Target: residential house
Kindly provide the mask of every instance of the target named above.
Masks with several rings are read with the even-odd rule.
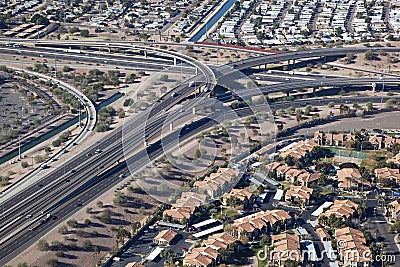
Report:
[[[348,227],[343,228],[335,230],[335,238],[338,245],[338,252],[340,260],[343,264],[343,266],[347,266],[364,267],[372,266],[372,254],[369,248],[366,243],[366,240],[363,233],[361,231]]]
[[[331,235],[329,233],[325,228],[320,227],[315,230],[315,231],[320,238],[321,242],[327,241],[331,241],[332,239]]]
[[[172,203],[172,207],[176,208],[185,207],[198,207],[205,203],[207,200],[207,195],[201,194],[194,192],[183,192],[180,198],[176,200],[176,201],[173,205]]]
[[[318,131],[314,133],[314,142],[315,142],[320,146],[324,145],[325,143],[324,132]]]
[[[228,168],[221,168],[215,173],[209,174],[211,175],[207,177],[201,181],[196,181],[193,186],[196,187],[203,193],[203,192],[208,195],[213,199],[221,197],[224,192],[226,192],[229,186],[230,182],[234,180],[239,173],[238,171]]]
[[[329,133],[325,133],[321,131],[318,131],[314,133],[314,142],[321,146],[323,145],[330,146],[344,146],[346,142],[354,142],[356,141],[356,137],[354,133],[347,133],[346,135],[342,133],[335,134]]]
[[[248,240],[253,240],[259,236],[260,232],[254,225],[247,221],[238,220],[240,221],[235,220],[235,223],[234,221],[233,225],[232,233],[229,233],[236,238],[240,239],[243,235],[245,235],[250,239]]]
[[[371,144],[374,148],[375,149],[382,149],[383,147],[383,137],[381,136],[374,135],[369,137],[369,143],[371,143]]]
[[[227,233],[223,232],[224,233],[217,233],[210,236],[205,240],[204,239],[201,245],[202,246],[209,246],[217,250],[217,251],[224,250],[225,250],[232,246],[238,240],[231,235]]]
[[[347,141],[345,142],[356,142],[356,135],[353,133],[348,133],[346,136],[345,140]]]
[[[215,266],[213,263],[213,259],[207,255],[205,255],[201,253],[187,253],[184,258],[183,260],[183,264],[184,266],[193,267],[208,267]]]
[[[238,200],[238,204],[240,204],[242,209],[247,209],[245,208],[253,204],[255,199],[255,195],[253,193],[249,192],[247,188],[239,189],[235,189],[234,187],[229,193],[225,193],[222,198],[223,204],[224,205],[228,205],[229,199],[234,198]]]
[[[307,187],[314,183],[317,183],[320,177],[320,173],[315,173],[303,172],[297,177],[297,181],[303,186],[305,186]]]
[[[391,183],[398,184],[400,183],[400,170],[398,169],[392,169],[385,167],[383,168],[379,168],[374,170],[375,177],[377,178],[377,182],[381,184],[387,184]]]
[[[193,248],[190,253],[193,254],[201,254],[207,256],[207,257],[212,259],[212,266],[217,266],[219,263],[220,256],[218,251],[217,249],[210,246],[205,246],[207,247],[201,247]]]
[[[269,210],[260,212],[248,216],[253,216],[261,219],[267,223],[267,227],[266,232],[269,232],[275,229],[279,225],[286,225],[290,223],[292,217],[285,211],[283,210]]]
[[[392,162],[398,165],[400,165],[400,153],[398,153],[398,154],[394,156],[394,157],[387,160],[387,164],[388,163]]]
[[[333,134],[333,140],[334,146],[344,146],[345,138],[344,134],[340,133],[338,134]]]
[[[235,249],[234,245],[237,240],[234,237],[227,233],[224,232],[211,235],[207,239],[203,240],[200,247],[193,248],[190,252],[186,254],[183,260],[183,265],[193,267],[202,267],[215,266],[219,265],[222,258],[220,252],[231,248]]]
[[[304,207],[309,204],[313,191],[314,190],[305,186],[299,186],[291,185],[289,189],[285,192],[285,201]]]
[[[330,146],[334,146],[335,144],[334,140],[333,135],[332,133],[326,133],[325,136],[325,145]]]
[[[384,145],[386,149],[390,149],[393,148],[393,147],[397,142],[396,138],[390,137],[385,137],[384,141]]]
[[[176,237],[177,235],[177,233],[170,229],[168,229],[159,232],[155,238],[154,236],[153,242],[159,246],[169,246]]]
[[[190,222],[193,217],[193,215],[197,208],[192,206],[191,207],[187,207],[173,208],[164,210],[163,215],[163,217],[168,219],[174,222],[180,223],[187,222],[191,223]]]
[[[273,172],[277,171],[277,168],[286,164],[283,162],[273,162],[267,165],[267,169],[271,172]]]
[[[296,159],[299,160],[306,158],[308,158],[312,156],[312,151],[314,147],[318,146],[319,145],[312,140],[310,139],[306,139],[308,140],[298,142],[285,149],[281,149],[280,156],[284,158],[287,156],[291,156]]]
[[[296,168],[292,167],[294,168],[289,169],[285,174],[285,179],[290,182],[293,183],[297,180],[298,176],[302,174],[307,172],[304,170],[300,170]]]
[[[359,205],[350,200],[335,200],[333,204],[324,212],[319,215],[319,217],[325,216],[329,218],[329,217],[332,213],[335,217],[339,218],[341,218],[344,220],[348,219],[356,213]]]
[[[361,187],[367,188],[371,187],[371,183],[362,179],[362,176],[358,169],[354,168],[344,168],[337,171],[338,183],[338,187],[343,190],[356,190],[360,188]]]
[[[301,262],[303,261],[302,256],[300,245],[300,240],[299,236],[292,235],[287,233],[282,233],[284,234],[272,235],[272,247],[273,245],[272,258],[273,262],[278,266],[285,266],[285,261],[289,260]]]

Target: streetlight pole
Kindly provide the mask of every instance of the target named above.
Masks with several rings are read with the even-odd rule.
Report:
[[[79,126],[81,129],[81,105],[80,103],[79,110]]]
[[[18,154],[19,156],[18,157],[20,161],[21,159],[21,146],[20,137],[20,133],[18,133],[18,140],[19,138],[18,145]]]
[[[382,88],[381,95],[382,93],[381,98],[381,108],[383,108],[383,96],[385,84],[384,85],[384,80],[385,76],[384,76],[386,72],[385,71],[384,69],[383,72],[381,79],[382,79]]]

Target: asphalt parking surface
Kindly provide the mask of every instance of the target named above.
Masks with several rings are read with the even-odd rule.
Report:
[[[120,257],[120,261],[116,261],[110,266],[117,267],[125,267],[126,264],[130,262],[141,262],[155,247],[153,243],[154,238],[160,231],[168,229],[167,227],[160,227],[152,229],[148,229],[140,236],[138,240],[131,245]],[[182,248],[186,248],[189,249],[194,244],[186,241],[187,237],[189,233],[172,229],[174,231],[178,233],[178,235],[170,246],[171,250],[179,256],[183,253]],[[160,259],[158,256],[153,262],[146,262],[145,265],[148,266],[164,266],[164,259]]]

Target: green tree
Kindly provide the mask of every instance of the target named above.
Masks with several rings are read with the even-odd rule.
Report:
[[[78,27],[72,27],[69,32],[71,33],[69,34],[73,34],[80,31]]]
[[[70,66],[64,66],[63,68],[63,72],[70,72],[72,70]]]
[[[28,168],[29,166],[29,165],[26,161],[22,161],[21,163],[21,167],[24,168]]]
[[[47,260],[46,263],[48,266],[53,267],[57,267],[58,265],[58,260],[54,258],[51,258]]]
[[[67,234],[68,232],[68,227],[66,225],[62,225],[64,226],[61,226],[58,230],[59,233],[63,234]]]
[[[40,239],[38,242],[38,246],[39,250],[44,251],[50,250],[49,249],[50,247],[48,243],[45,239]]]
[[[368,60],[373,60],[375,56],[373,51],[371,50],[369,50],[365,52],[365,59]]]
[[[102,213],[102,214],[99,219],[100,221],[104,223],[109,224],[112,222],[111,213],[111,211],[109,209],[105,209]]]
[[[124,194],[124,193],[118,191],[115,195],[114,200],[113,198],[113,203],[117,205],[123,205],[127,203],[128,201],[127,197]]]
[[[85,240],[82,245],[82,248],[87,251],[91,249],[92,247],[92,242],[89,240]]]
[[[80,36],[85,37],[89,37],[90,35],[89,31],[85,29],[86,30],[81,30],[80,32]]]
[[[76,228],[78,227],[78,223],[77,220],[73,219],[69,219],[71,220],[67,221],[67,225],[71,227]]]
[[[118,230],[117,235],[116,234],[117,239],[123,240],[125,238],[130,238],[131,236],[130,232],[125,229],[121,226],[120,226]]]

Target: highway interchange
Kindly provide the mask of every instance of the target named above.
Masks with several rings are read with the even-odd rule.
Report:
[[[0,235],[2,239],[0,247],[0,264],[4,264],[35,242],[45,233],[56,226],[61,221],[80,209],[81,205],[88,203],[120,181],[119,175],[128,173],[125,164],[116,165],[117,159],[122,159],[123,155],[121,140],[123,128],[121,127],[113,131],[110,135],[86,149],[69,161],[63,167],[50,172],[38,183],[31,186],[1,203],[3,211],[1,215]],[[164,95],[154,107],[136,116],[126,127],[132,127],[131,152],[132,156],[128,161],[133,162],[138,169],[142,168],[148,153],[153,160],[164,152],[158,141],[146,149],[143,148],[143,133],[146,128],[146,138],[158,139],[160,134],[159,126],[163,124],[166,116],[163,111],[168,112],[175,104],[180,102],[192,93],[194,88],[187,85],[191,81],[205,81],[206,85],[212,87],[215,83],[214,79],[206,68],[201,74],[174,89],[178,97],[173,97],[168,94]],[[227,80],[230,73],[234,72],[233,68],[244,69],[261,63],[266,64],[291,59],[307,58],[324,55],[342,55],[349,52],[342,49],[339,51],[327,49],[327,51],[310,52],[312,51],[282,53],[254,59],[252,64],[247,60],[243,63],[234,63],[228,68],[221,68],[214,72],[217,79]],[[308,87],[339,86],[353,84],[366,85],[372,82],[381,83],[379,79],[364,78],[360,79],[336,78],[330,78],[323,81],[300,81],[284,84],[266,86],[262,90],[271,91],[286,90],[291,91]],[[308,104],[316,106],[321,105],[326,106],[329,100],[336,104],[347,103],[346,101],[379,103],[384,100],[380,97],[350,98],[323,100],[307,100]],[[181,135],[181,139],[187,139],[207,129],[213,125],[213,120],[193,122]],[[54,213],[58,218],[32,230],[28,230],[41,219],[41,211]],[[273,110],[282,109],[292,106],[302,106],[301,102],[288,102],[274,103],[270,105]],[[239,116],[251,116],[251,109],[236,110]],[[101,175],[107,168],[118,165],[118,171],[114,171],[109,175]],[[94,63],[107,59],[108,55],[100,58],[92,59]],[[17,234],[8,237],[6,233],[16,233],[10,229],[17,230]],[[34,218],[29,220],[25,218],[28,214],[32,214]],[[166,137],[163,145],[167,146],[170,140]],[[361,49],[353,52],[357,53],[366,50]],[[114,61],[112,65],[118,65],[119,61]],[[98,149],[102,150],[102,153],[95,154]],[[398,84],[394,78],[390,82]],[[66,184],[65,179],[71,180]],[[32,52],[37,54],[34,48]],[[385,79],[385,83],[390,81]]]

